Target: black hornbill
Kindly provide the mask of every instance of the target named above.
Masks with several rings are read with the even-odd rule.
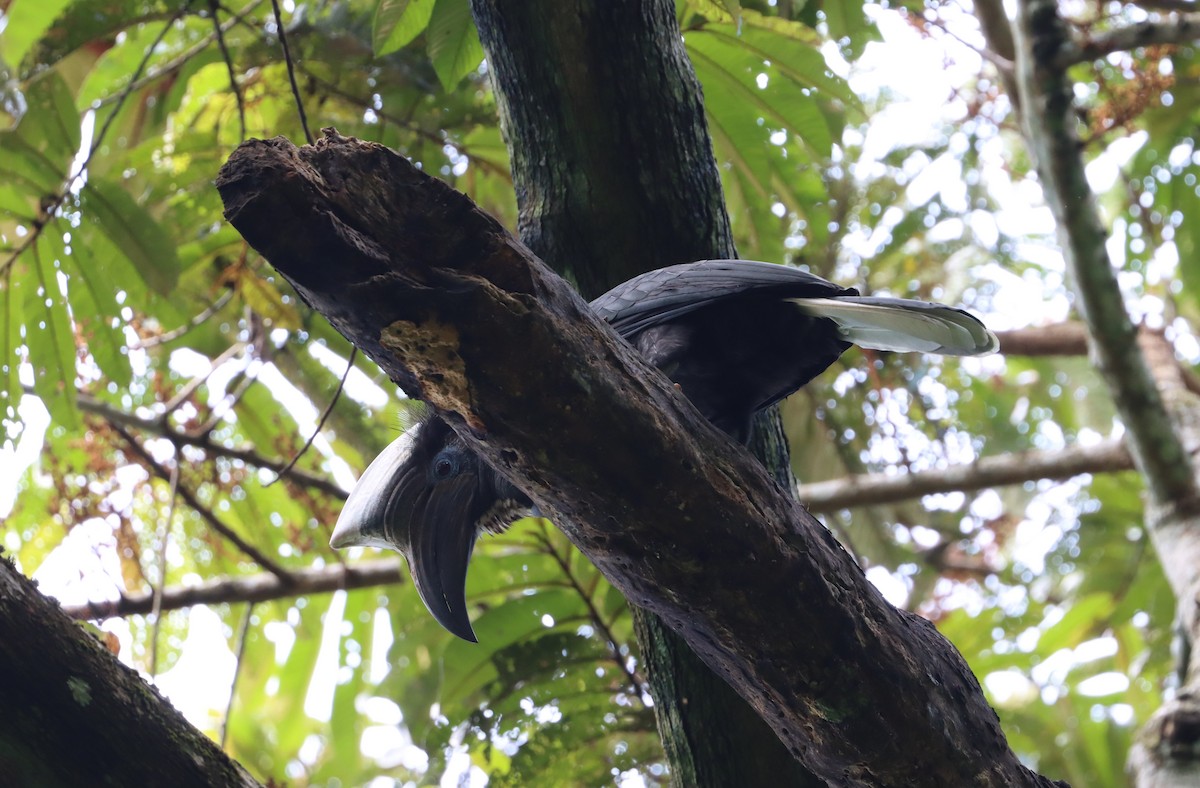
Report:
[[[651,363],[672,379],[706,418],[740,442],[747,441],[753,415],[803,386],[835,361],[852,344],[879,350],[974,355],[995,351],[999,341],[979,320],[959,309],[921,301],[863,296],[801,270],[775,264],[734,260],[714,260],[671,266],[635,277],[596,299],[590,306]],[[420,597],[438,622],[455,635],[476,641],[466,610],[465,585],[468,562],[479,532],[501,532],[512,522],[533,512],[531,500],[466,446],[443,420],[431,414],[394,441],[366,469],[344,507],[331,538],[332,547],[369,546],[394,548],[406,556]]]

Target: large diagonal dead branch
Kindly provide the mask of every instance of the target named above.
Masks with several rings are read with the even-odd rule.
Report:
[[[466,443],[519,484],[630,600],[657,613],[753,705],[805,765],[835,784],[912,785],[1049,785],[1018,762],[962,657],[927,622],[889,606],[830,535],[771,481],[750,455],[704,421],[679,392],[600,322],[574,292],[469,200],[384,148],[330,135],[313,147],[298,149],[283,140],[247,143],[232,156],[217,179],[229,219],[293,284],[299,293],[408,391],[418,392],[446,417]]]

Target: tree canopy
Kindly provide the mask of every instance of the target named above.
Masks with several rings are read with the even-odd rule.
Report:
[[[141,671],[260,781],[426,784],[467,772],[494,785],[664,781],[664,759],[626,601],[547,520],[531,520],[478,546],[468,588],[479,646],[452,639],[426,614],[396,557],[331,552],[327,535],[353,478],[419,409],[294,292],[225,220],[212,179],[243,139],[283,135],[299,143],[319,125],[385,144],[463,192],[510,228],[519,222],[499,114],[467,0],[393,0],[228,8],[220,4],[12,0],[0,13],[4,119],[0,133],[0,401],[5,409],[0,512],[5,553],[125,662]],[[893,602],[928,618],[958,647],[985,688],[1013,749],[1041,773],[1081,785],[1121,785],[1137,733],[1195,676],[1170,653],[1177,600],[1198,582],[1190,554],[1191,468],[1171,446],[1196,392],[1196,243],[1195,16],[1160,1],[1079,9],[1027,2],[1011,25],[1001,5],[893,4],[687,1],[676,4],[686,49],[697,73],[740,255],[796,264],[862,290],[965,304],[1001,332],[1002,355],[973,362],[854,351],[783,406],[799,492]],[[903,53],[946,65],[928,80],[953,87],[935,103],[884,72]],[[1136,326],[1162,399],[1137,386]],[[1145,779],[1159,749],[1151,723],[1132,762]]]

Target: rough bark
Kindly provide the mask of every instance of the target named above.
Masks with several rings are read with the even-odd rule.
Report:
[[[671,1],[614,0],[531,3],[521,0],[474,0],[472,7],[485,49],[512,163],[522,241],[589,299],[646,270],[690,260],[736,256],[719,177],[709,140],[699,86],[685,52]],[[726,785],[762,777],[798,786],[821,784],[799,764],[739,695],[710,671],[668,627],[635,606],[632,614],[655,705],[656,717],[675,785]],[[768,467],[790,473],[785,444],[776,442],[771,453],[757,453]],[[778,428],[778,416],[771,412],[763,429]]]
[[[1200,784],[1200,650],[1197,646],[1200,641],[1200,513],[1171,506],[1149,506],[1147,514],[1147,525],[1157,554],[1176,598],[1176,629],[1179,688],[1150,718],[1139,732],[1130,755],[1129,766],[1139,788],[1181,788]],[[1140,344],[1180,437],[1193,458],[1200,449],[1200,399],[1187,389],[1171,346],[1162,335],[1143,332]]]
[[[1059,237],[1079,308],[1088,328],[1091,350],[1128,432],[1127,444],[1148,489],[1146,525],[1177,600],[1177,628],[1186,647],[1180,649],[1182,686],[1148,721],[1131,753],[1130,766],[1138,787],[1188,786],[1200,783],[1200,663],[1193,644],[1200,642],[1200,491],[1192,459],[1200,445],[1200,404],[1187,389],[1169,344],[1149,338],[1152,365],[1139,348],[1138,332],[1127,313],[1106,246],[1107,237],[1094,196],[1087,185],[1070,84],[1064,68],[1081,59],[1156,41],[1189,40],[1198,34],[1194,15],[1177,18],[1167,36],[1160,25],[1121,27],[1105,35],[1105,45],[1074,41],[1054,0],[1020,0],[1016,28],[1017,70],[1025,130],[1048,204],[1055,217]]]
[[[6,559],[0,557],[0,686],[0,784],[8,786],[66,786],[102,785],[123,786],[258,786],[238,763],[228,758],[215,743],[197,730],[133,670],[122,664],[91,635],[67,617]]]
[[[282,140],[248,142],[233,155],[217,179],[229,221],[293,284],[297,292],[404,387],[437,408],[465,442],[524,489],[626,597],[656,613],[748,701],[806,768],[833,785],[1052,785],[1019,763],[965,661],[929,622],[889,606],[835,539],[772,481],[749,454],[707,423],[675,388],[599,322],[575,292],[469,200],[382,147],[332,136],[301,150]]]

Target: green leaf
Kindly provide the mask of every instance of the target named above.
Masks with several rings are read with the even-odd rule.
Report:
[[[828,157],[832,147],[832,133],[823,114],[817,105],[817,99],[802,86],[763,62],[762,56],[746,46],[736,37],[707,35],[705,29],[690,34],[687,38],[689,50],[696,65],[707,95],[711,84],[723,83],[734,93],[737,108],[744,113],[748,109],[761,115],[766,124],[759,136],[765,139],[770,127],[781,128],[796,134],[820,157]],[[724,110],[731,113],[735,107],[729,106]],[[717,112],[716,106],[709,106],[710,111]],[[765,86],[758,84],[765,79]]]
[[[861,108],[861,102],[846,81],[832,72],[819,48],[823,42],[819,39],[801,41],[772,29],[749,27],[737,37],[742,47],[769,61],[786,77],[798,83],[815,89],[848,105]],[[720,38],[729,38],[729,31],[714,27],[705,28],[705,34]]]
[[[1044,655],[1049,655],[1062,648],[1072,648],[1098,633],[1113,611],[1114,603],[1112,595],[1106,592],[1097,592],[1078,599],[1059,621],[1044,631],[1038,641],[1037,650]]]
[[[70,254],[63,257],[63,267],[68,276],[68,290],[79,331],[94,361],[107,379],[115,383],[123,389],[127,388],[133,377],[128,356],[124,351],[124,322],[119,320],[121,306],[117,301],[117,291],[113,286],[113,279],[105,274],[105,267],[93,254],[93,250],[85,243],[73,244]]]
[[[299,327],[299,316],[293,304],[284,301],[281,293],[275,286],[244,266],[237,280],[238,291],[249,307],[268,321],[268,327],[294,329]]]
[[[97,222],[98,229],[128,258],[149,288],[162,295],[169,295],[177,282],[180,266],[175,246],[163,228],[118,184],[100,179],[92,179],[81,193],[81,206],[84,216]]]
[[[72,0],[15,0],[5,11],[6,25],[0,37],[0,54],[6,62],[15,67],[20,65],[25,56],[42,35],[53,23],[63,10],[71,4]]]
[[[29,211],[35,215],[40,201],[60,193],[70,165],[80,146],[80,120],[67,85],[56,72],[50,71],[40,75],[29,83],[25,92],[26,110],[19,120],[15,129],[0,133],[0,178],[9,188],[19,190],[5,201],[20,203],[22,194],[28,199]]]
[[[0,374],[0,415],[7,419],[15,419],[17,406],[22,396],[22,388],[19,377],[20,360],[17,349],[22,345],[21,328],[23,321],[23,308],[24,294],[22,290],[30,284],[19,259],[0,278]]]
[[[59,264],[63,251],[59,237],[49,231],[38,236],[33,250],[34,264],[38,285],[27,293],[24,308],[27,319],[25,324],[31,362],[34,368],[34,388],[57,424],[74,430],[79,426],[78,414],[75,408],[76,388],[76,349],[71,318],[58,281]]]
[[[830,36],[839,41],[846,39],[849,45],[844,49],[849,59],[854,60],[860,55],[868,42],[879,38],[877,29],[867,19],[864,13],[864,4],[856,0],[825,0],[823,7]]]
[[[471,15],[468,0],[436,0],[426,35],[427,51],[440,82],[447,92],[453,90],[464,76],[478,67],[484,56],[478,33]]]
[[[494,653],[514,644],[535,640],[539,635],[551,633],[552,629],[543,624],[543,616],[550,615],[554,620],[553,628],[563,627],[566,622],[584,615],[586,611],[582,599],[574,591],[554,590],[516,598],[488,610],[472,623],[483,647],[455,639],[446,647],[443,669],[448,682],[442,694],[444,702],[460,702],[499,676],[497,665],[493,660]]]
[[[735,20],[738,20],[739,26],[742,10],[740,0],[717,0]]]
[[[372,41],[376,57],[381,57],[396,51],[407,45],[425,30],[429,24],[436,4],[436,0],[379,0],[373,20]]]

